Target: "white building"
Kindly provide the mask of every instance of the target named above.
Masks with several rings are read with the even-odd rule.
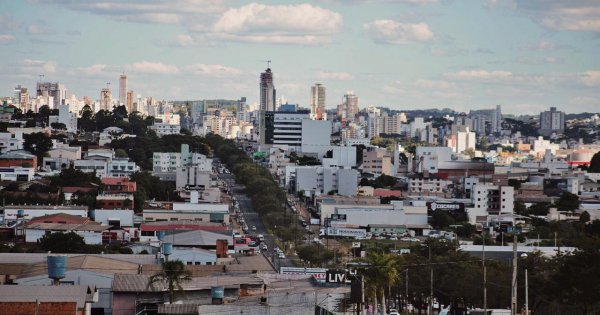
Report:
[[[58,105],[58,115],[54,116],[49,116],[49,121],[50,127],[54,123],[61,123],[65,125],[67,132],[77,132],[77,114],[70,112],[69,105]]]
[[[489,184],[476,184],[472,186],[471,196],[472,208],[467,208],[470,224],[481,223],[487,223],[489,215],[512,214],[514,210],[514,188],[511,186],[497,186]]]
[[[434,174],[438,172],[439,162],[450,161],[452,156],[452,148],[446,147],[429,147],[417,146],[415,156],[417,169],[415,170],[419,173],[422,173],[426,171],[430,173]]]
[[[190,190],[205,190],[211,186],[211,172],[206,170],[198,165],[193,165],[191,166],[178,167],[176,171],[176,187],[177,191]]]
[[[18,150],[22,150],[23,148],[23,141],[22,134],[15,134],[8,132],[0,132],[0,154],[3,154],[9,151]]]
[[[14,167],[2,167],[0,170],[0,180],[7,181],[18,181],[27,182],[33,180],[34,174],[34,168]]]
[[[188,144],[181,144],[181,152],[153,152],[153,172],[176,172],[177,168],[184,166],[193,165],[198,166],[201,170],[208,171],[212,171],[212,159],[208,158],[204,155],[199,153],[190,152]]]
[[[101,209],[96,209],[92,211],[94,221],[103,225],[109,225],[117,228],[126,227],[133,227],[134,214],[132,210],[123,209],[125,210]]]
[[[154,131],[159,137],[166,135],[176,134],[180,134],[181,129],[179,124],[161,123],[156,122],[151,126],[150,125],[149,129]]]
[[[47,223],[35,223],[27,225],[25,229],[25,241],[28,243],[35,243],[45,235],[61,232],[63,233],[74,232],[82,237],[83,237],[85,244],[90,245],[102,245],[102,233],[110,228],[109,226],[105,226],[94,223],[82,224]]]
[[[286,187],[293,189],[296,192],[303,191],[308,195],[317,195],[326,194],[333,191],[340,195],[352,196],[355,195],[358,188],[358,171],[354,169],[345,169],[329,167],[315,166],[286,166]]]

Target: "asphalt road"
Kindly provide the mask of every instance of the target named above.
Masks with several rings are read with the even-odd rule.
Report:
[[[286,255],[286,258],[280,259],[274,250],[276,237],[267,233],[266,227],[265,227],[260,219],[258,214],[253,207],[251,201],[244,192],[245,188],[243,185],[239,185],[235,183],[235,176],[232,174],[226,174],[222,173],[218,175],[228,186],[233,196],[235,197],[239,204],[240,214],[244,219],[248,227],[249,227],[248,234],[254,235],[263,234],[265,243],[269,249],[266,252],[261,249],[261,253],[271,260],[277,269],[281,267],[291,267],[295,266],[292,259]],[[256,226],[256,231],[252,231],[252,226]]]

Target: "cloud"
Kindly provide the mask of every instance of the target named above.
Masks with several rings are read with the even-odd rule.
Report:
[[[533,51],[554,51],[558,49],[560,47],[556,44],[551,42],[545,41],[541,41],[536,43],[525,45],[521,48],[524,50]]]
[[[185,67],[185,70],[190,72],[196,75],[210,76],[217,77],[228,77],[237,76],[243,73],[241,70],[236,68],[217,64],[194,64]]]
[[[410,43],[427,41],[433,38],[433,34],[428,25],[424,23],[418,23],[414,24],[408,23],[403,23],[391,20],[376,20],[363,26],[366,32],[372,37],[375,42],[387,44],[396,44],[401,45]]]
[[[354,79],[353,75],[347,72],[333,72],[322,71],[318,72],[317,77],[322,80],[336,80],[345,81]]]
[[[600,86],[600,71],[596,71],[590,70],[591,71],[587,71],[582,74],[581,75],[581,82],[586,86],[591,87]]]
[[[226,40],[259,43],[294,44],[304,44],[313,45],[330,41],[330,36],[340,31],[343,23],[341,14],[309,4],[287,5],[267,5],[253,3],[237,8],[232,8],[223,13],[220,17],[209,29],[209,38],[220,40]],[[203,31],[201,27],[194,30]]]
[[[505,80],[510,78],[514,75],[508,71],[496,70],[492,71],[482,70],[462,70],[457,72],[452,73],[445,75],[449,78],[457,80],[485,81],[490,81]]]
[[[104,64],[97,64],[87,67],[82,67],[75,69],[75,73],[77,74],[81,74],[87,76],[96,76],[104,73],[108,66]]]
[[[10,43],[16,41],[16,37],[11,34],[0,34],[0,44],[5,44]]]
[[[29,59],[24,59],[20,64],[20,73],[32,75],[49,74],[53,74],[57,73],[57,63],[54,61],[35,60]]]
[[[418,79],[414,84],[414,86],[421,88],[430,89],[445,89],[443,90],[454,89],[458,87],[455,83],[443,80],[436,80]]]
[[[142,61],[131,64],[125,66],[125,69],[130,72],[138,73],[153,74],[176,74],[180,72],[178,67],[171,65],[166,64],[159,62]]]
[[[182,46],[188,46],[194,44],[194,39],[188,34],[180,34],[176,36],[176,43]]]
[[[567,1],[561,0],[487,0],[487,6],[491,8],[506,8],[522,12],[541,26],[548,29],[562,31],[571,31],[600,32],[600,1],[594,0],[571,0]]]
[[[225,11],[224,0],[134,0],[130,1],[114,0],[31,0],[40,3],[53,4],[77,11],[82,11],[100,15],[105,15],[119,21],[146,23],[156,23],[167,24],[182,23],[188,16],[196,14],[213,14]]]
[[[388,3],[397,3],[413,5],[423,5],[437,3],[440,1],[438,0],[326,0],[329,2],[336,2],[344,4],[352,4],[375,3],[379,3],[383,2]]]
[[[29,25],[27,28],[27,33],[34,35],[42,34],[43,32],[38,26],[34,25]]]

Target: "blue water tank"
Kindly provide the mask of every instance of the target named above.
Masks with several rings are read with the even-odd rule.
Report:
[[[173,245],[174,244],[166,242],[168,243],[163,243],[162,246],[163,255],[171,255],[173,251]]]
[[[212,286],[211,289],[211,295],[212,299],[223,299],[224,297],[224,287],[222,286]]]
[[[157,235],[158,240],[163,240],[165,236],[165,231],[159,231],[158,230]]]
[[[47,257],[48,273],[49,278],[54,279],[61,279],[65,277],[66,270],[67,264],[67,255],[52,255]]]
[[[17,218],[21,219],[24,218],[24,210],[17,210]]]

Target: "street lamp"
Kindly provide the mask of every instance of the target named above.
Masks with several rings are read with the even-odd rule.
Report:
[[[528,295],[528,271],[526,266],[525,269],[525,314],[527,315],[529,314]],[[527,253],[522,253],[520,257],[524,259],[525,259],[528,257]]]

